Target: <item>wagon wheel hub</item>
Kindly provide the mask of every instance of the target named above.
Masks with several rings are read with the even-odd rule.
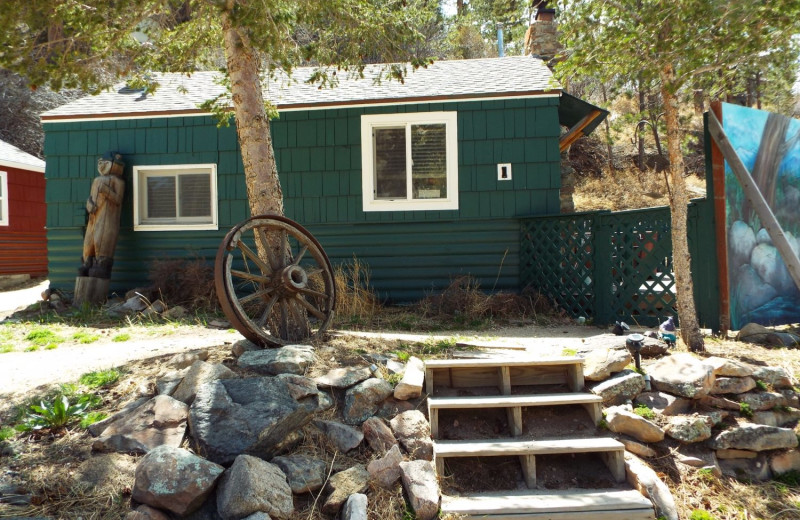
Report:
[[[290,293],[297,293],[308,287],[308,276],[305,270],[301,267],[297,265],[290,265],[283,268],[280,274],[279,279],[284,289]]]

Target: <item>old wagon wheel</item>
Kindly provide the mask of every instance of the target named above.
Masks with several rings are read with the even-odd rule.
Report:
[[[260,215],[241,222],[228,233],[218,249],[215,265],[215,277],[216,289],[222,309],[233,326],[246,338],[261,345],[279,346],[319,337],[331,321],[335,303],[335,288],[333,272],[328,258],[318,241],[304,228],[290,219],[276,215]]]

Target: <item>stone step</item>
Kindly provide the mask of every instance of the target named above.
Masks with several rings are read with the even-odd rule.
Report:
[[[435,395],[435,389],[438,384],[454,388],[464,388],[497,386],[502,394],[510,395],[512,386],[531,385],[566,384],[573,393],[583,391],[584,382],[583,371],[583,358],[571,357],[536,358],[523,356],[519,357],[498,357],[490,359],[463,359],[431,360],[426,362],[426,392],[430,395]]]
[[[518,436],[522,434],[522,408],[527,407],[567,405],[581,405],[586,409],[595,424],[599,423],[602,418],[602,397],[589,393],[555,393],[547,394],[495,396],[443,397],[428,397],[428,404],[429,417],[431,425],[431,432],[433,439],[438,438],[438,411],[444,409],[476,409],[507,408],[509,425],[513,436]]]
[[[606,437],[597,438],[535,440],[517,439],[495,439],[476,441],[434,441],[433,449],[435,466],[440,478],[444,476],[444,459],[454,457],[519,456],[525,481],[529,488],[536,487],[536,456],[579,453],[599,453],[617,483],[625,481],[624,445],[614,439]]]
[[[458,496],[442,496],[441,510],[443,515],[452,514],[466,520],[472,519],[511,520],[534,519],[567,520],[653,520],[655,516],[651,502],[635,490],[574,490],[515,491],[484,493],[478,495]]]

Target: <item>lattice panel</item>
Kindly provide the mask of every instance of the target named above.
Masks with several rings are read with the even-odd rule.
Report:
[[[571,316],[594,317],[595,299],[593,269],[594,269],[592,235],[594,216],[581,216],[573,215],[555,218],[549,217],[523,221],[520,254],[520,274],[523,288],[530,287],[537,290],[551,299]]]
[[[667,209],[656,209],[603,215],[602,219],[609,232],[610,247],[606,249],[610,266],[610,306],[613,312],[613,320],[619,319],[649,326],[656,325],[668,316],[677,316],[671,240],[670,215]],[[598,261],[600,265],[606,262]]]

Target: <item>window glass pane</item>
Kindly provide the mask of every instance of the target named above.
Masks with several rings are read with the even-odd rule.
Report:
[[[179,176],[179,193],[180,217],[211,217],[210,199],[211,195],[210,176],[206,174],[185,174]]]
[[[155,176],[147,176],[147,203],[146,214],[148,219],[165,218],[176,218],[175,196],[176,192],[175,177]]]
[[[384,128],[374,129],[375,177],[375,199],[407,198],[406,167],[406,148],[405,127],[400,128]]]
[[[428,124],[426,125],[411,125],[412,179],[413,199],[447,198],[446,144],[446,124]]]

